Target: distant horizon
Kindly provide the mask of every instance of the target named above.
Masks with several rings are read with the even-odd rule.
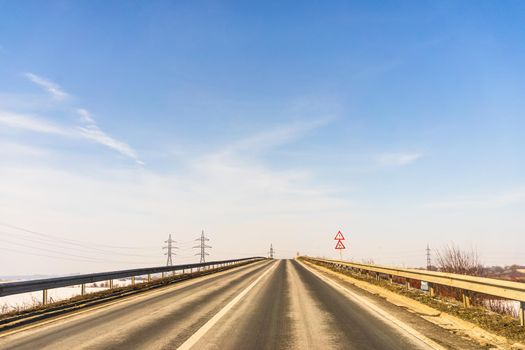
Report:
[[[293,258],[297,253],[337,258],[333,236],[340,229],[346,236],[344,257],[373,260],[380,265],[425,266],[427,243],[433,251],[453,242],[463,249],[475,249],[485,265],[525,264],[525,137],[524,1],[474,3],[446,1],[349,2],[345,1],[260,3],[224,2],[146,2],[8,1],[0,3],[0,254],[0,274],[46,274],[83,273],[162,264],[166,259],[163,243],[171,233],[177,247],[174,263],[195,262],[195,242],[203,228],[210,239],[210,257],[217,260],[254,255],[266,256],[272,243],[278,258]]]
[[[90,272],[67,272],[69,273],[55,274],[30,274],[8,275],[0,275],[0,282],[3,282],[11,280],[31,280],[43,278],[50,278],[82,274]],[[519,269],[525,269],[525,264],[494,265],[490,265],[484,264],[481,260],[481,264],[486,268],[505,268],[516,267]],[[363,263],[363,261],[358,261],[354,259],[350,258],[351,259],[342,259],[349,262]],[[405,266],[408,268],[426,269],[422,264],[421,266]],[[281,259],[285,260],[294,259],[293,258],[286,258],[274,258],[278,260]],[[198,259],[197,257],[193,263],[198,263]],[[150,267],[159,266],[166,266],[164,265],[154,265]],[[183,265],[184,263],[174,264],[175,265]],[[432,267],[437,267],[437,265],[432,264]],[[232,257],[234,259],[238,257]]]

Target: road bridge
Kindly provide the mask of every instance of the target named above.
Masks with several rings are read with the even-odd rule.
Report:
[[[233,349],[459,349],[477,349],[476,345],[456,336],[416,315],[365,292],[348,283],[335,279],[321,270],[295,260],[277,260],[265,259],[232,269],[203,276],[80,310],[0,333],[0,349]]]

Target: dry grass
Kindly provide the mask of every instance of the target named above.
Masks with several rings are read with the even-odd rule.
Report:
[[[514,306],[509,303],[509,300],[499,299],[491,299],[490,300],[488,296],[487,299],[483,300],[482,305],[489,310],[496,313],[510,316],[515,318],[519,318],[519,311]]]
[[[436,255],[437,267],[439,271],[460,274],[476,276],[487,276],[487,271],[483,266],[476,251],[473,249],[468,250],[462,249],[452,243],[439,250]],[[517,310],[510,304],[508,300],[503,299],[499,299],[495,297],[478,293],[470,293],[471,301],[475,306],[482,307],[499,314],[517,318],[519,316]],[[451,297],[457,300],[462,300],[462,291],[458,289],[444,286],[436,286],[436,293],[440,296],[446,298]]]
[[[11,315],[23,312],[23,311],[31,309],[35,309],[41,307],[41,300],[33,296],[30,302],[25,302],[21,304],[13,305],[9,305],[6,303],[0,305],[0,319],[1,319],[6,315]]]
[[[5,304],[0,306],[0,321],[14,316],[45,312],[51,309],[71,306],[74,304],[83,304],[107,298],[121,297],[130,293],[138,292],[158,287],[182,280],[206,275],[250,264],[252,262],[241,262],[236,264],[208,270],[196,271],[192,273],[180,274],[173,276],[168,276],[162,279],[155,279],[150,282],[145,281],[141,283],[139,281],[135,286],[129,285],[86,294],[85,296],[79,295],[67,299],[56,301],[51,298],[46,305],[42,305],[41,300],[32,296],[32,301],[23,305],[9,306]],[[99,286],[110,285],[106,282],[100,282]]]
[[[436,266],[438,271],[450,273],[477,276],[485,276],[485,270],[479,259],[477,252],[473,249],[469,250],[464,250],[452,243],[445,246],[436,252]],[[438,296],[449,298],[453,298],[457,300],[462,300],[462,291],[456,288],[446,286],[436,285],[435,287],[435,291]],[[474,295],[470,296],[475,299]]]
[[[377,285],[425,304],[437,310],[442,311],[478,325],[482,328],[493,333],[504,337],[510,340],[523,343],[525,340],[525,327],[520,326],[519,320],[511,315],[511,311],[502,303],[493,302],[494,311],[489,310],[481,306],[477,303],[472,307],[468,308],[464,308],[462,303],[456,300],[455,296],[452,297],[443,295],[439,295],[435,297],[430,297],[428,293],[415,288],[412,284],[410,289],[405,288],[404,279],[395,279],[392,284],[385,280],[378,280],[372,275],[356,273],[350,270],[344,269],[337,269],[329,265],[322,265],[325,267],[338,272],[369,283]],[[502,313],[494,312],[498,311]]]
[[[4,304],[0,306],[0,314],[4,314],[12,310],[12,307],[10,307],[6,304]]]

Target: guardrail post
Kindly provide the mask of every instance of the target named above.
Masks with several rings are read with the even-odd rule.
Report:
[[[410,281],[409,279],[405,279],[406,289],[409,290],[410,288]]]
[[[521,301],[520,304],[520,324],[522,327],[525,326],[525,301]]]
[[[393,284],[393,275],[389,275],[389,283],[392,284]]]
[[[434,284],[429,282],[428,283],[429,293],[430,297],[435,297],[435,291]]]
[[[256,261],[264,261],[264,258],[250,258],[231,261],[215,261],[204,264],[195,264],[172,266],[170,270],[165,267],[159,266],[155,267],[134,269],[85,274],[74,276],[66,276],[57,278],[41,280],[36,282],[30,281],[2,283],[0,289],[0,297],[25,293],[42,293],[40,305],[47,305],[56,301],[49,294],[50,289],[72,286],[79,287],[78,293],[83,296],[88,294],[87,288],[94,285],[97,286],[100,281],[102,287],[111,289],[123,286],[119,281],[124,281],[123,285],[131,286],[133,288],[146,283],[153,282],[161,272],[164,279],[171,270],[176,277],[182,272],[187,273],[188,268],[190,273],[195,273],[193,269],[199,274],[203,274],[202,271],[218,270],[227,266],[241,266],[248,263]],[[514,297],[519,301],[520,297]]]
[[[462,290],[462,293],[463,305],[465,308],[469,308],[471,303],[469,292],[470,291],[464,290]]]

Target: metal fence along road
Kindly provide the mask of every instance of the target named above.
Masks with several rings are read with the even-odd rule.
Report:
[[[433,271],[401,268],[384,266],[355,263],[335,260],[305,257],[300,257],[313,263],[319,263],[332,266],[338,268],[347,268],[357,271],[365,271],[374,272],[379,279],[382,275],[387,276],[392,282],[392,276],[401,277],[410,280],[417,280],[429,283],[429,294],[434,297],[435,285],[441,285],[460,289],[463,293],[463,302],[465,307],[470,307],[470,292],[475,292],[507,299],[519,301],[520,305],[519,319],[523,327],[525,324],[525,283],[488,278],[457,274]]]
[[[186,270],[192,271],[193,269],[208,268],[216,268],[243,262],[256,261],[266,259],[262,257],[245,258],[192,264],[133,269],[78,275],[16,282],[0,283],[0,297],[16,294],[38,291],[43,291],[43,304],[47,303],[47,290],[50,289],[77,285],[81,285],[81,294],[85,294],[85,284],[103,281],[108,281],[111,289],[113,284],[112,281],[116,279],[127,278],[131,277],[134,285],[134,277],[141,276],[148,276],[149,281],[152,274],[167,273],[174,273],[178,271],[186,272]]]

